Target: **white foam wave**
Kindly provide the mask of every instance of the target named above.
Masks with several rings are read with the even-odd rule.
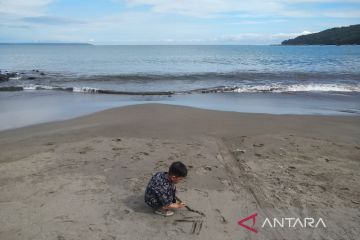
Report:
[[[360,92],[360,85],[338,84],[301,84],[289,85],[285,85],[273,84],[275,85],[253,86],[247,86],[235,87],[234,92],[244,93],[249,92],[273,92],[277,93],[286,92]]]
[[[46,85],[24,85],[26,86],[22,86],[24,90],[36,90],[40,89],[45,90],[51,90],[55,89],[55,87]]]
[[[15,76],[17,77],[10,77],[9,80],[19,80],[23,77],[19,76]]]
[[[192,90],[183,92],[182,91],[178,92],[175,91],[174,93],[217,93],[226,92],[249,93],[275,93],[298,92],[360,92],[360,84],[295,84],[291,85],[279,84],[271,84],[269,85],[261,85],[249,86],[249,85],[226,87],[226,86],[210,88]],[[121,94],[125,94],[128,92],[120,92],[89,87],[62,87],[58,86],[38,85],[21,85],[16,87],[21,87],[25,90],[50,90],[67,91],[71,91],[77,93],[104,93]],[[140,95],[144,94],[144,92],[139,92]],[[132,94],[136,94],[136,92],[132,93]]]
[[[74,87],[73,90],[73,92],[89,93],[96,93],[100,90],[96,88],[84,87]]]
[[[327,92],[356,92],[360,91],[360,86],[358,85],[349,85],[341,84],[343,85],[335,84],[310,84],[308,85],[292,85],[287,88],[287,91],[293,92],[304,91],[308,92],[306,91]]]

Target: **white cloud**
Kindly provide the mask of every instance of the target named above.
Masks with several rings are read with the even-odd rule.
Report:
[[[334,18],[356,18],[360,19],[360,10],[348,10],[344,11],[326,11],[322,13],[322,16]]]
[[[336,2],[343,3],[360,3],[360,0],[254,0],[250,1],[232,0],[126,0],[129,7],[144,6],[149,6],[153,12],[162,13],[172,13],[190,16],[207,18],[208,17],[215,17],[222,16],[227,13],[238,13],[243,16],[277,16],[300,17],[318,16],[320,10],[307,11],[305,10],[295,10],[291,8],[291,4],[306,3],[332,3]],[[343,16],[347,15],[348,10],[343,10]]]
[[[191,16],[200,17],[213,17],[223,13],[234,12],[250,12],[260,14],[266,12],[273,12],[281,10],[282,5],[275,1],[268,1],[254,0],[246,2],[247,3],[237,0],[170,0],[127,0],[128,6],[133,6],[146,5],[151,7],[152,11],[160,13],[174,13]]]
[[[268,20],[246,20],[236,21],[228,23],[228,24],[237,25],[251,25],[262,24],[277,23],[281,23],[288,22],[288,20],[280,19],[270,19]]]
[[[89,11],[88,18],[84,17],[77,19],[68,18],[61,12],[54,16],[47,13],[47,6],[53,2],[62,0],[0,0],[0,35],[14,35],[16,39],[45,38],[50,40],[69,41],[88,41],[95,38],[97,43],[101,42],[106,43],[112,42],[116,43],[136,41],[158,41],[170,44],[182,43],[195,44],[209,43],[218,44],[222,42],[229,42],[237,44],[261,44],[274,43],[306,33],[291,33],[303,29],[322,30],[313,19],[306,20],[305,18],[310,17],[344,18],[355,18],[360,16],[360,11],[356,9],[339,9],[338,11],[322,10],[295,8],[293,3],[332,2],[347,2],[360,3],[360,0],[254,0],[250,1],[232,0],[106,0],[126,2],[128,8],[122,8],[122,11],[104,15],[94,17]],[[261,32],[278,32],[281,26],[281,31],[289,31],[290,33],[282,33],[266,34]],[[354,19],[347,21],[338,21],[339,25],[349,22],[353,23]],[[185,17],[173,17],[177,14]],[[264,30],[265,24],[270,28]],[[288,29],[291,24],[294,30]],[[291,17],[304,17],[298,19]],[[208,18],[220,18],[218,19],[206,19]],[[285,22],[287,24],[275,24]],[[143,8],[148,5],[149,9]],[[242,24],[240,27],[235,24]],[[251,33],[252,29],[256,33]]]
[[[300,33],[278,33],[270,35],[270,38],[277,39],[283,39],[294,38],[301,35],[306,35],[314,33],[310,31],[306,31],[306,30]]]
[[[213,39],[214,42],[230,42],[242,44],[264,44],[279,43],[284,40],[291,38],[294,38],[301,35],[311,34],[313,32],[307,31],[302,31],[304,32],[294,33],[276,33],[272,34],[256,33],[242,33],[240,34],[223,36],[218,38]]]
[[[0,14],[2,15],[15,16],[37,16],[42,15],[44,14],[46,10],[46,6],[54,0],[0,0]]]

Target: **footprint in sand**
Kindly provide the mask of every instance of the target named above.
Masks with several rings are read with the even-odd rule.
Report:
[[[167,164],[163,161],[161,160],[157,162],[155,166],[155,169],[153,170],[158,170],[163,169],[167,167]]]
[[[101,234],[101,240],[116,240],[116,236],[110,235],[105,234],[107,235],[105,235]]]
[[[146,152],[139,152],[135,154],[130,158],[133,160],[137,161],[142,160],[144,156],[148,156],[150,154]]]
[[[235,140],[239,140],[239,143],[243,144],[248,137],[246,136],[241,136]]]
[[[95,226],[97,225],[93,224],[89,224],[88,227],[89,230],[93,232],[102,232],[102,229],[101,229]]]
[[[66,240],[64,236],[60,235],[58,235],[57,238],[57,240]]]
[[[212,171],[212,167],[210,166],[205,166],[204,169],[208,171]]]
[[[230,186],[231,185],[229,181],[230,180],[224,179],[226,178],[217,177],[217,178],[222,184],[226,186]]]
[[[254,147],[264,147],[264,144],[260,143],[261,144],[253,144]]]
[[[199,153],[195,155],[197,156],[195,157],[200,158],[205,158],[201,153]]]
[[[115,151],[121,151],[126,149],[128,148],[120,147],[113,147],[112,150]]]
[[[78,153],[83,154],[85,154],[90,151],[93,151],[94,149],[92,147],[88,146],[84,148]]]
[[[168,157],[168,160],[173,161],[179,158],[181,156],[177,153],[173,153],[175,152],[171,153],[170,157]]]
[[[156,151],[156,146],[157,148],[156,142],[155,144],[153,143],[146,143],[146,146],[150,148],[149,152],[153,152],[152,153]]]
[[[203,166],[201,167],[196,169],[196,173],[200,174],[202,175],[207,174],[213,170],[212,167],[213,166]]]

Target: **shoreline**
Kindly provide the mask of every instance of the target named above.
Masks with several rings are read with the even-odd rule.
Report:
[[[213,112],[216,114],[220,115],[223,113],[228,115],[232,115],[231,117],[238,115],[237,117],[256,118],[260,118],[265,117],[273,118],[274,121],[280,120],[282,118],[288,118],[294,120],[300,117],[300,121],[308,119],[314,121],[326,120],[335,121],[343,119],[356,122],[356,120],[360,119],[360,115],[333,115],[311,114],[282,114],[254,112],[240,112],[228,110],[219,110],[209,109],[198,107],[174,104],[162,103],[136,103],[132,104],[112,107],[88,113],[82,115],[64,119],[59,119],[51,120],[13,128],[8,129],[0,130],[0,132],[5,134],[10,133],[10,134],[14,131],[31,130],[31,128],[37,128],[41,129],[43,126],[52,125],[66,125],[68,121],[71,125],[73,123],[80,124],[88,119],[102,118],[102,115],[110,114],[114,114],[118,111],[125,109],[138,108],[142,109],[148,106],[157,108],[162,106],[168,110],[171,108],[178,109],[187,109],[191,111],[207,112],[209,113]]]
[[[298,115],[279,115],[218,111],[163,104],[143,104],[110,109],[73,119],[40,124],[0,132],[0,239],[6,239],[182,239],[232,239],[239,238],[276,239],[355,239],[359,234],[360,165],[358,158],[360,151],[360,127],[359,117]],[[143,201],[143,192],[152,173],[165,170],[174,161],[182,161],[189,167],[189,175],[184,182],[178,185],[178,196],[192,207],[205,213],[202,228],[197,234],[191,234],[191,224],[181,221],[193,216],[187,210],[178,210],[174,216],[169,218],[154,215]],[[300,219],[304,216],[323,219],[328,228],[261,228],[261,223],[267,218],[295,217]],[[254,213],[258,214],[257,235],[240,226],[236,222]]]
[[[58,92],[55,93],[44,90],[40,92],[30,92],[23,94],[19,93],[5,94],[0,95],[1,104],[0,109],[2,113],[0,117],[1,122],[0,131],[18,128],[35,124],[70,119],[95,113],[103,110],[126,106],[145,104],[167,104],[176,106],[193,107],[199,109],[243,113],[258,113],[278,115],[337,116],[352,116],[356,117],[360,116],[359,108],[356,104],[360,97],[360,95],[347,95],[305,94],[247,93],[215,93],[199,94],[164,96],[132,96],[110,95]],[[43,106],[40,108],[36,106]]]

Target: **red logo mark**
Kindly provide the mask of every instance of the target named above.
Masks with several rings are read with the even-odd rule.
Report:
[[[256,223],[256,219],[257,213],[253,214],[239,221],[238,222],[239,225],[255,233],[259,232],[256,229],[252,228],[255,224]],[[253,220],[252,223],[252,227],[249,226],[244,224],[244,222],[248,221],[249,220],[251,219]]]

